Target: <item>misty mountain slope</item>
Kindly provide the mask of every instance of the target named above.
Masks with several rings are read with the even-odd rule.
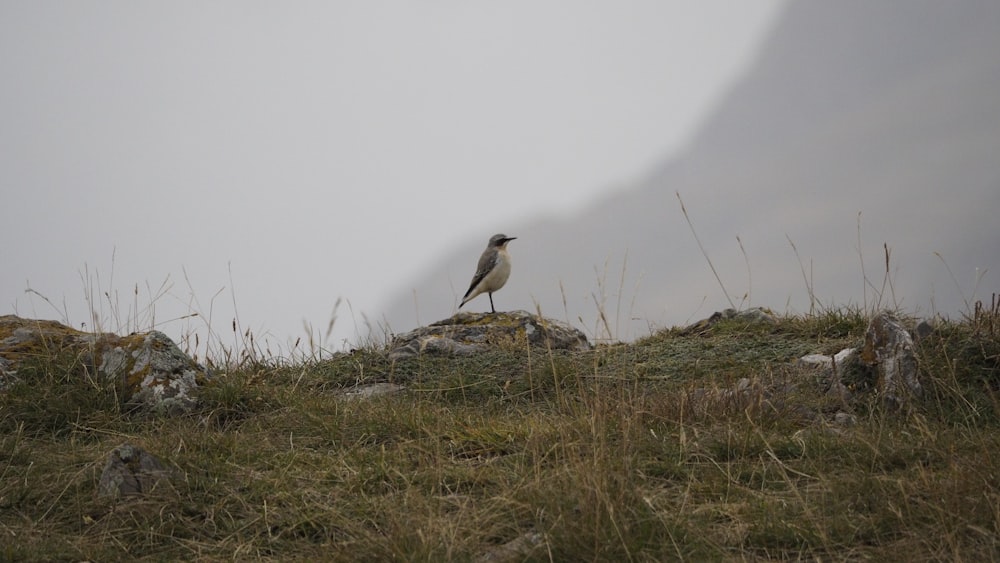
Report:
[[[802,0],[790,4],[761,49],[754,65],[732,88],[681,155],[671,159],[630,188],[616,191],[569,220],[543,219],[505,229],[520,238],[511,245],[514,267],[510,282],[494,297],[499,309],[533,309],[536,302],[546,314],[574,322],[597,335],[599,303],[615,337],[625,339],[646,333],[650,325],[679,324],[730,304],[752,304],[799,312],[809,310],[809,287],[825,305],[871,304],[883,282],[883,242],[891,248],[895,298],[884,298],[914,312],[958,314],[971,296],[977,268],[988,271],[978,289],[980,298],[996,290],[1000,251],[1000,56],[1000,3],[981,1],[949,2],[894,0],[881,2]],[[452,314],[457,301],[449,290],[449,282],[463,293],[481,246],[478,242],[443,260],[426,278],[413,283],[424,323]],[[388,305],[384,317],[397,332],[414,326],[413,291]],[[703,243],[730,295],[723,294],[685,222],[675,192],[680,193]],[[940,257],[955,274],[959,290]]]
[[[760,154],[773,154],[810,137],[812,132],[866,105],[908,84],[916,84],[942,69],[956,65],[973,68],[991,64],[997,47],[996,30],[1000,28],[1000,15],[994,2],[972,0],[944,4],[933,0],[891,1],[848,0],[840,2],[803,1],[790,3],[784,15],[762,45],[755,67],[736,85],[696,136],[695,145],[712,148],[703,155],[715,158],[755,158]],[[967,96],[977,97],[975,87],[965,78],[948,82]],[[986,72],[995,77],[995,70]]]

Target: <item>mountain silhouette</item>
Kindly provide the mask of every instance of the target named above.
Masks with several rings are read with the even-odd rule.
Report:
[[[725,307],[766,306],[780,312],[806,312],[817,306],[898,306],[912,313],[958,315],[969,310],[970,302],[999,289],[996,279],[1000,254],[1000,3],[988,0],[937,1],[931,0],[800,0],[787,5],[748,70],[730,89],[684,149],[629,186],[620,187],[571,218],[543,218],[503,228],[512,237],[513,274],[504,289],[494,295],[497,310],[527,309],[569,321],[598,338],[630,339],[658,326],[682,324]],[[383,321],[396,333],[452,314],[490,232],[458,250],[386,305]],[[689,219],[717,273],[725,294],[687,223]],[[889,280],[886,284],[886,248],[890,253]]]

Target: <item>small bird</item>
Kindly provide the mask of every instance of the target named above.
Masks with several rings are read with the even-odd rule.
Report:
[[[489,295],[492,313],[496,313],[491,294],[503,287],[509,277],[511,268],[511,258],[505,246],[517,237],[508,237],[503,234],[496,234],[490,238],[486,249],[481,256],[478,263],[477,269],[467,292],[460,303],[459,308],[480,294],[485,292]]]

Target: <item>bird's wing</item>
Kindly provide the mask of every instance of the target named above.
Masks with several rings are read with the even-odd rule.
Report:
[[[485,278],[487,274],[495,268],[499,259],[499,253],[491,249],[483,253],[478,263],[477,270],[473,278],[468,290],[463,299],[469,296],[480,282]]]

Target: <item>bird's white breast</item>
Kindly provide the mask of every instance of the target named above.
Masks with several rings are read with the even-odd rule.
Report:
[[[484,292],[494,292],[501,288],[509,278],[511,270],[511,262],[510,257],[504,248],[498,251],[498,260],[496,265],[491,272],[486,275],[481,285]]]

